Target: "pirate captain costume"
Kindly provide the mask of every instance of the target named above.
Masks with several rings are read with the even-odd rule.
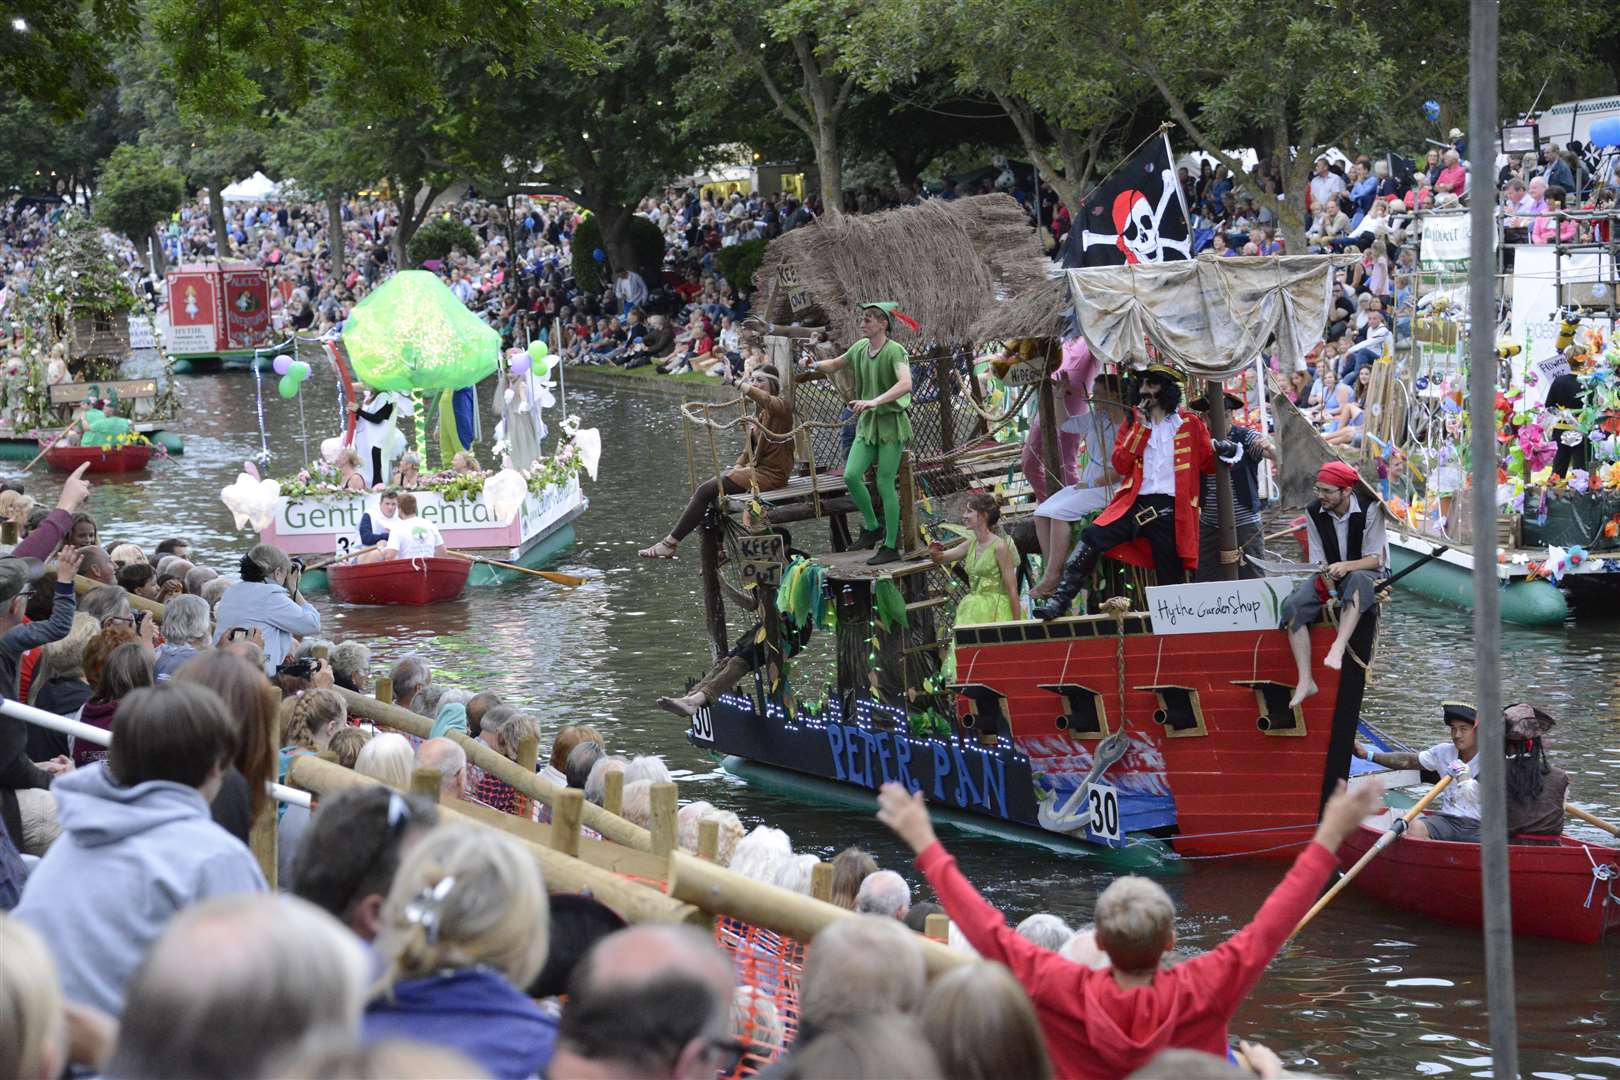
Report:
[[[1181,373],[1161,365],[1153,365],[1143,374],[1143,395],[1156,397],[1164,415],[1144,424],[1133,410],[1118,433],[1111,464],[1125,480],[1106,508],[1082,532],[1079,544],[1066,562],[1060,584],[1050,599],[1035,610],[1038,617],[1047,621],[1062,616],[1091,574],[1103,553],[1130,565],[1154,569],[1159,585],[1183,583],[1186,571],[1197,567],[1199,547],[1199,506],[1203,474],[1214,471],[1215,448],[1203,419],[1181,406]]]

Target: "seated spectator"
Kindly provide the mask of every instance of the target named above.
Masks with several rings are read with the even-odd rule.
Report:
[[[939,1076],[951,1080],[972,1080],[1000,1076],[1047,1080],[1054,1075],[1039,1022],[1029,998],[1012,974],[1002,964],[980,962],[960,966],[935,979],[923,1004],[919,1021],[940,1065]]]
[[[395,732],[384,732],[373,737],[361,751],[356,760],[355,771],[361,775],[367,776],[393,788],[408,790],[416,760],[409,741],[403,736]]]
[[[910,888],[903,877],[891,870],[878,870],[863,880],[857,893],[854,909],[858,914],[871,914],[896,919],[904,922],[910,907]]]
[[[431,672],[424,658],[418,654],[409,653],[399,657],[390,670],[390,680],[394,704],[410,710],[414,698],[422,689],[431,684]]]
[[[184,582],[185,594],[200,597],[209,582],[218,579],[221,575],[215,570],[209,567],[201,566],[195,566],[185,574]]]
[[[384,903],[404,855],[438,823],[438,809],[424,799],[380,787],[367,785],[348,789],[322,800],[319,813],[314,815],[285,884],[291,892],[332,914],[363,941],[372,942],[380,931]]]
[[[326,913],[294,896],[212,898],[184,912],[164,931],[131,979],[108,1074],[129,1080],[209,1080],[225,1076],[260,1077],[277,1060],[323,1038],[355,1038],[371,966],[363,948]]]
[[[495,748],[504,758],[517,763],[522,745],[532,739],[537,747],[540,736],[539,720],[532,715],[506,706],[499,706],[505,714],[495,732]],[[525,798],[521,793],[494,775],[480,771],[472,792],[476,800],[506,813],[515,813]],[[486,734],[490,731],[488,721],[491,714],[487,714],[482,729]]]
[[[916,937],[895,919],[862,915],[837,920],[816,934],[807,950],[800,987],[799,1040],[807,1043],[817,1035],[874,1013],[889,1012],[912,1015],[921,1008],[927,986],[923,952]]]
[[[117,1014],[122,1006],[125,985],[146,951],[176,914],[200,898],[264,890],[265,883],[249,850],[210,820],[209,805],[236,750],[236,734],[223,702],[211,690],[177,681],[160,687],[137,689],[124,700],[113,722],[112,744],[107,760],[61,778],[53,787],[67,841],[53,846],[29,878],[15,915],[41,933],[56,955],[67,999]]]
[[[603,743],[603,739],[596,729],[589,724],[577,723],[566,725],[559,730],[553,740],[549,760],[540,775],[557,786],[567,786],[565,770],[568,756],[576,746],[584,742]]]
[[[786,833],[779,829],[761,825],[749,832],[738,842],[729,867],[733,872],[751,880],[768,883],[774,882],[781,864],[792,857],[791,841]]]
[[[861,1017],[801,1044],[772,1074],[786,1080],[818,1080],[835,1077],[845,1080],[936,1080],[944,1076],[956,1080],[956,1075],[945,1072],[916,1021],[912,1018],[880,1013]],[[998,1071],[988,1075],[1017,1075]]]
[[[879,869],[875,859],[869,854],[857,847],[851,846],[833,859],[833,878],[830,902],[849,910],[854,910],[856,897],[862,881]]]
[[[0,1043],[0,1076],[31,1080],[55,1080],[65,1073],[68,1045],[61,985],[52,956],[36,932],[19,920],[0,916],[0,1021],[6,1036]]]
[[[651,804],[651,780],[635,780],[624,784],[620,815],[624,819],[643,828],[650,828],[652,815]]]
[[[138,560],[116,570],[114,582],[129,593],[157,601],[159,594],[155,572],[149,564],[143,560]]]
[[[737,843],[745,834],[737,816],[733,812],[718,810],[705,800],[682,805],[677,812],[676,842],[681,849],[693,854],[698,853],[700,825],[705,821],[714,820],[717,826],[717,845],[714,860],[718,866],[728,866],[735,852]]]
[[[1058,916],[1047,913],[1035,913],[1025,918],[1016,928],[1016,932],[1036,945],[1054,952],[1060,952],[1075,932]]]
[[[562,1015],[556,1051],[546,1075],[552,1080],[591,1080],[613,1076],[696,1078],[730,1073],[740,1057],[729,1037],[734,978],[729,960],[708,935],[689,927],[642,925],[620,931],[599,942],[572,975]]]
[[[259,669],[250,661],[220,650],[209,650],[187,663],[171,680],[205,686],[220,696],[236,729],[238,748],[231,768],[224,774],[219,794],[211,801],[212,820],[247,844],[253,820],[270,808],[266,785],[276,777],[278,761],[274,748],[278,709],[271,686]]]
[[[436,769],[441,775],[440,803],[449,803],[468,797],[468,766],[466,754],[461,746],[445,737],[425,740],[417,749],[415,757],[415,767]],[[407,768],[405,784],[400,786],[409,787],[409,768]]]
[[[534,999],[559,998],[566,994],[569,982],[578,966],[597,943],[626,927],[626,922],[610,908],[590,896],[560,893],[549,896],[549,932],[550,942],[544,967],[527,989],[528,996]]]
[[[332,667],[334,683],[342,688],[359,693],[369,693],[371,689],[371,649],[360,641],[343,641],[334,646],[329,655]]]
[[[622,773],[629,760],[618,756],[609,755],[600,757],[592,767],[588,776],[583,790],[586,801],[599,806],[603,803],[605,784],[605,776],[609,771]]]
[[[227,589],[216,610],[215,643],[220,643],[234,629],[260,630],[263,636],[264,671],[272,676],[292,649],[296,637],[318,633],[321,625],[320,614],[303,597],[299,589],[302,567],[295,567],[282,549],[269,544],[257,544],[242,557],[240,565],[241,579]]]
[[[113,545],[109,552],[116,571],[120,572],[130,565],[143,564],[150,568],[151,564],[138,545],[129,542]]]
[[[109,731],[121,701],[133,690],[152,685],[152,652],[128,630],[112,627],[101,631],[90,640],[85,649],[83,670],[93,692],[80,711],[79,721]],[[76,767],[82,767],[108,757],[108,749],[87,740],[76,740],[73,744],[72,758]]]
[[[917,854],[917,864],[968,941],[986,959],[1006,964],[1036,1005],[1052,1063],[1067,1076],[1120,1076],[1144,1064],[1165,1047],[1196,1049],[1225,1056],[1230,1019],[1338,865],[1334,853],[1344,838],[1380,805],[1382,790],[1367,784],[1347,792],[1342,782],[1325,807],[1313,839],[1249,925],[1218,948],[1162,971],[1159,960],[1175,944],[1174,905],[1161,886],[1141,877],[1123,877],[1111,884],[1096,901],[1097,941],[1112,962],[1104,972],[1079,966],[1024,939],[971,887],[934,834],[924,799],[893,783],[880,791],[880,816]]]
[[[84,677],[83,660],[85,646],[101,631],[94,617],[78,611],[74,617],[71,631],[66,637],[43,646],[30,688],[30,704],[63,717],[75,717],[90,695],[91,687]],[[70,752],[68,736],[33,725],[28,725],[28,756],[31,761],[45,761]]]
[[[584,742],[579,744],[569,753],[564,769],[566,786],[584,791],[595,765],[606,755],[601,742]]]
[[[328,747],[329,751],[337,755],[338,762],[342,767],[352,769],[356,763],[360,752],[373,736],[371,732],[357,726],[347,726],[334,734]]]
[[[115,585],[117,581],[117,571],[110,557],[103,549],[96,545],[92,544],[79,549],[82,559],[80,574],[106,585]]]
[[[417,842],[403,860],[384,905],[376,950],[387,967],[363,1021],[366,1041],[398,1037],[415,1039],[461,1051],[498,1080],[521,1080],[545,1073],[556,1043],[556,1024],[522,993],[543,969],[549,942],[547,892],[535,861],[517,841],[489,829],[440,825]]]
[[[187,662],[210,645],[210,612],[206,601],[201,596],[181,595],[173,598],[166,604],[162,624],[164,643],[155,653],[154,674],[157,683],[166,682]]]

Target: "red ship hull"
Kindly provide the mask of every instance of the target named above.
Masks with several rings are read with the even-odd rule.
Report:
[[[62,446],[53,447],[45,452],[46,461],[51,468],[60,471],[70,472],[88,462],[88,473],[117,473],[138,471],[146,467],[154,453],[154,448],[149,445],[132,445],[116,448],[85,446],[74,447]]]
[[[1620,929],[1620,897],[1611,892],[1613,878],[1601,881],[1595,868],[1609,865],[1609,875],[1620,875],[1620,852],[1606,846],[1561,836],[1558,843],[1509,845],[1509,863],[1512,924],[1515,935],[1555,939],[1585,944],[1597,942],[1607,929]],[[1407,838],[1397,841],[1368,863],[1352,882],[1358,890],[1393,906],[1472,929],[1483,925],[1479,844]],[[1362,826],[1343,843],[1339,853],[1342,864],[1348,868],[1372,846],[1383,830]]]
[[[1286,707],[1296,674],[1286,637],[1280,630],[1153,635],[1144,617],[1132,615],[1123,623],[1124,721],[1130,748],[1102,777],[1117,790],[1126,832],[1169,836],[1183,855],[1264,855],[1292,858],[1313,831],[1322,800],[1338,778],[1348,776],[1365,672],[1352,658],[1337,672],[1320,664],[1336,630],[1324,623],[1310,630],[1317,692],[1294,711]],[[1111,617],[959,628],[956,637],[961,721],[982,731],[997,730],[1030,760],[1043,827],[1069,832],[1074,819],[1053,812],[1066,804],[1091,765],[1092,752],[1104,736],[1121,729],[1119,639]],[[1358,626],[1351,651],[1365,658],[1374,632],[1371,617]]]
[[[452,558],[427,558],[423,559],[398,559],[367,563],[328,566],[328,587],[334,599],[342,602],[370,605],[424,605],[452,599],[460,595],[466,584],[472,563]]]

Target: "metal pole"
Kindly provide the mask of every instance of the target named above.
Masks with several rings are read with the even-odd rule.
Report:
[[[1470,397],[1474,587],[1474,654],[1478,740],[1481,817],[1481,880],[1490,1046],[1496,1080],[1513,1080],[1518,1074],[1518,1064],[1503,751],[1504,733],[1499,686],[1500,634],[1497,574],[1496,498],[1496,359],[1495,202],[1492,152],[1497,134],[1499,0],[1471,0],[1469,143],[1471,164],[1470,339]]]

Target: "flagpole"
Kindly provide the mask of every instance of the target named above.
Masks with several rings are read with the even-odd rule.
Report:
[[[1177,125],[1171,121],[1163,121],[1156,130],[1130,149],[1115,165],[1111,170],[1096,182],[1082,200],[1089,199],[1092,192],[1106,184],[1118,170],[1131,161],[1140,149],[1155,138],[1162,135],[1166,137],[1167,158],[1173,171],[1175,165],[1173,157],[1169,152],[1169,146],[1166,133]],[[1184,195],[1177,180],[1178,199],[1182,207],[1184,216],[1188,216]]]
[[[1497,554],[1496,521],[1497,452],[1496,423],[1497,360],[1495,354],[1496,302],[1494,193],[1490,182],[1473,184],[1469,278],[1469,395],[1473,552],[1475,568],[1495,568]],[[1518,1077],[1518,1058],[1504,769],[1498,766],[1480,771],[1480,860],[1489,1043],[1495,1080]],[[1473,175],[1482,180],[1493,166],[1490,150],[1497,135],[1499,0],[1472,0],[1469,69],[1469,142]],[[1480,753],[1500,764],[1505,723],[1500,706],[1500,648],[1499,585],[1495,574],[1482,570],[1474,574],[1474,631],[1473,652]]]

